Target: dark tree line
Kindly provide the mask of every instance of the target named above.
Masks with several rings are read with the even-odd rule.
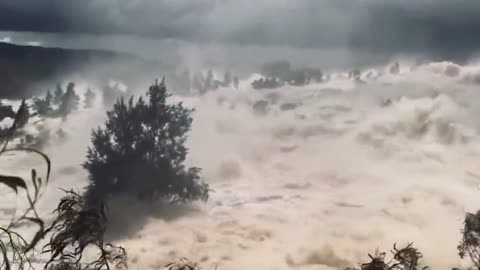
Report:
[[[75,89],[75,85],[72,81],[66,85],[66,90],[64,90],[60,84],[57,84],[54,94],[50,93],[52,92],[48,90],[44,98],[34,98],[33,103],[33,108],[40,116],[47,117],[61,117],[65,118],[72,112],[78,109],[80,105],[80,96],[76,93]],[[88,107],[92,105],[95,98],[94,94],[89,88],[85,98],[86,102],[85,107]]]
[[[68,116],[68,115],[80,107],[80,96],[75,92],[75,83],[71,82],[66,85],[66,90],[64,90],[60,84],[57,84],[54,92],[48,90],[44,97],[37,97],[32,100],[32,107],[34,111],[34,115],[29,113],[29,106],[24,102],[21,107],[25,111],[23,121],[26,124],[31,116],[38,115],[43,118],[52,118],[61,117],[65,120]],[[43,125],[42,121],[38,121],[36,122],[38,133],[37,135],[28,134],[21,126],[17,128],[12,138],[19,138],[19,143],[16,145],[23,147],[34,147],[37,149],[42,149],[49,141],[51,137],[51,131]],[[95,95],[91,89],[88,89],[85,95],[85,102],[84,107],[88,108],[92,107],[95,100]],[[56,134],[61,141],[65,138],[66,134],[63,130],[58,130]],[[4,110],[9,111],[12,109],[6,106]],[[0,130],[0,133],[5,131]]]
[[[272,89],[280,87],[284,85],[301,86],[306,85],[313,82],[321,82],[326,79],[323,73],[320,69],[310,68],[292,68],[291,64],[287,61],[275,61],[263,65],[260,72],[263,77],[265,78],[261,78],[252,82],[252,87],[255,89]]]
[[[206,74],[200,71],[192,74],[190,70],[186,69],[179,75],[172,75],[172,80],[175,87],[176,88],[180,89],[180,94],[190,94],[191,89],[192,90],[201,94],[205,94],[207,92],[215,90],[221,87],[231,87],[238,88],[239,84],[239,80],[238,76],[234,76],[228,71],[225,72],[223,78],[215,78],[212,69],[208,70]]]

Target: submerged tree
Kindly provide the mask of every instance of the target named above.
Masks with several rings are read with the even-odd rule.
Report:
[[[83,165],[90,173],[90,184],[87,189],[87,198],[94,203],[102,202],[105,197],[116,193],[132,193],[140,199],[147,199],[162,198],[172,202],[179,201],[185,201],[208,198],[209,187],[199,179],[200,168],[188,168],[183,164],[188,153],[185,144],[192,121],[190,114],[193,110],[187,109],[180,103],[171,105],[167,104],[168,93],[164,81],[151,85],[147,93],[147,102],[141,96],[135,104],[132,96],[127,103],[122,98],[114,104],[113,109],[107,112],[107,120],[105,126],[94,130],[92,134],[92,146],[88,150],[87,160]]]
[[[202,94],[206,91],[205,86],[205,79],[202,73],[201,72],[197,72],[194,76],[193,78],[192,87],[198,91]]]
[[[75,85],[75,84],[71,82],[67,85],[67,89],[65,93],[62,97],[60,107],[59,105],[58,111],[61,116],[65,117],[70,113],[78,108],[78,106],[80,98],[76,93],[74,89]]]
[[[214,86],[214,77],[212,69],[208,70],[207,75],[205,80],[205,84],[204,89],[207,91],[212,90]]]
[[[54,98],[50,90],[48,90],[46,95],[45,98],[45,102],[51,106],[53,101],[54,101]]]
[[[45,116],[49,115],[52,111],[51,102],[46,97],[45,99],[39,98],[35,98],[33,101],[33,109],[40,115]]]
[[[180,82],[181,82],[180,88],[182,89],[182,93],[187,94],[189,93],[192,86],[190,71],[189,69],[185,69],[181,76]]]
[[[15,130],[23,128],[27,124],[30,117],[29,108],[28,104],[27,104],[25,99],[23,99],[21,104],[17,112],[14,120],[15,126],[14,128]]]
[[[224,75],[224,79],[223,84],[224,87],[230,87],[230,86],[232,83],[232,78],[230,72],[227,71]]]
[[[15,112],[12,107],[11,105],[5,105],[0,101],[0,122],[4,120],[6,118],[15,118]]]
[[[233,80],[234,87],[237,88],[239,87],[239,79],[236,75]]]
[[[59,105],[62,101],[62,98],[64,94],[64,92],[60,84],[61,83],[57,83],[56,89],[54,95],[54,103],[55,105]]]
[[[96,96],[94,92],[89,88],[88,88],[86,93],[85,94],[85,108],[89,108],[93,107],[93,105],[95,101]]]

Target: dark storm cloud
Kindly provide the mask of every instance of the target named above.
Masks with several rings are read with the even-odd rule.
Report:
[[[77,33],[81,32],[106,34],[115,33],[124,33],[192,41],[229,43],[235,44],[278,45],[307,48],[325,48],[346,47],[358,49],[388,51],[408,51],[427,50],[443,52],[458,51],[474,51],[480,44],[480,38],[478,34],[480,30],[480,1],[468,0],[324,0],[129,0],[0,0],[0,29],[18,31],[39,31]]]

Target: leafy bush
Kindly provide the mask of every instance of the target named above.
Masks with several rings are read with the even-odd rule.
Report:
[[[115,103],[112,110],[108,111],[105,127],[94,130],[92,134],[92,147],[88,148],[87,160],[83,165],[90,173],[90,183],[87,189],[87,197],[94,202],[102,201],[106,196],[121,192],[135,195],[140,199],[147,199],[162,198],[172,202],[202,199],[207,200],[209,189],[208,185],[200,181],[200,167],[188,168],[183,164],[188,152],[185,144],[192,121],[190,114],[193,110],[187,109],[181,103],[170,105],[166,103],[169,95],[163,81],[150,86],[147,94],[148,102],[141,97],[134,104],[133,97],[126,103],[121,99]]]
[[[480,210],[476,213],[467,213],[464,222],[464,227],[462,230],[462,239],[458,247],[459,255],[462,258],[469,257],[477,269],[480,269]]]

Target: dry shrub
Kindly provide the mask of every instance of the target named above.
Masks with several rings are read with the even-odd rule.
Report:
[[[386,253],[384,252],[380,252],[377,250],[374,256],[368,254],[371,260],[370,262],[361,264],[360,270],[415,270],[420,269],[425,270],[430,268],[426,266],[419,269],[419,260],[424,256],[417,249],[413,247],[413,243],[409,243],[406,247],[399,249],[398,250],[395,243],[391,252],[393,255],[393,259],[388,262],[385,261]],[[357,270],[359,269],[353,268],[346,268],[349,270]]]
[[[164,267],[168,270],[201,270],[201,267],[196,263],[194,263],[185,258],[179,258],[170,263],[169,263]]]
[[[57,267],[53,269],[63,269],[68,266],[71,267],[79,267],[73,269],[109,269],[113,266],[117,268],[127,268],[126,259],[126,251],[121,247],[117,247],[111,244],[104,242],[104,235],[106,228],[106,219],[105,208],[91,208],[87,207],[84,198],[73,191],[66,191],[67,195],[61,200],[56,210],[57,217],[53,224],[45,231],[52,235],[49,242],[44,248],[44,252],[51,254],[50,258],[45,267]],[[87,247],[94,247],[99,251],[99,255],[95,260],[85,262],[83,258],[84,253]]]

